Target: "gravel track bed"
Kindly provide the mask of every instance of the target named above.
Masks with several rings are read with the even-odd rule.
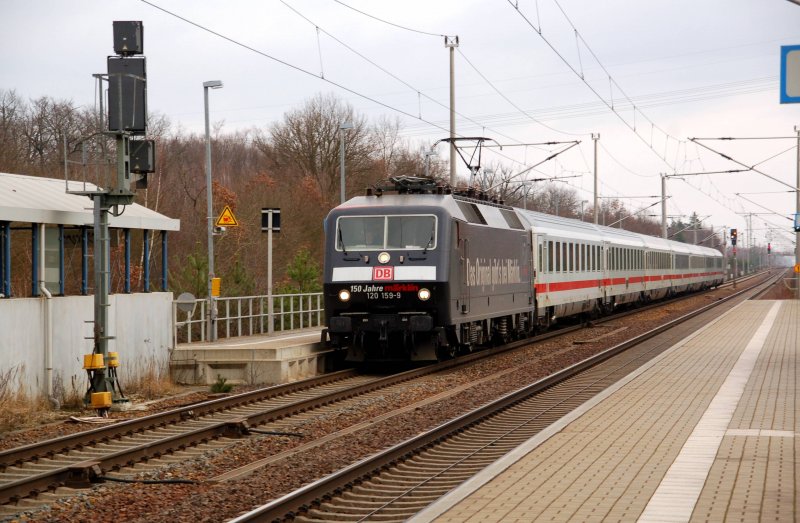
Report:
[[[90,430],[102,425],[90,423],[76,422],[69,419],[72,415],[77,418],[96,416],[95,411],[90,409],[76,410],[65,409],[60,411],[43,413],[39,425],[8,432],[0,435],[0,450],[5,450],[33,443]],[[204,401],[220,395],[207,392],[207,387],[202,391],[195,390],[199,387],[192,387],[187,391],[183,391],[165,398],[145,402],[139,401],[134,395],[128,396],[136,410],[110,412],[108,418],[112,420],[123,421],[145,416]],[[245,392],[245,388],[237,388],[236,393]],[[51,419],[57,419],[51,423]]]
[[[762,300],[777,300],[794,299],[795,297],[794,292],[785,285],[782,279],[780,279],[770,286],[769,290],[758,298]],[[791,268],[789,269],[780,269],[783,273],[783,278],[793,278],[796,276]],[[776,270],[772,270],[773,274],[777,274]]]
[[[598,326],[477,362],[465,368],[416,380],[399,389],[345,402],[321,416],[311,416],[298,422],[284,421],[280,426],[281,430],[302,432],[303,438],[258,435],[236,442],[227,448],[210,451],[199,457],[139,475],[140,479],[192,479],[201,482],[197,484],[154,485],[105,483],[93,489],[55,502],[49,507],[20,514],[16,521],[126,521],[136,522],[169,521],[181,522],[220,521],[231,518],[378,451],[440,424],[498,397],[679,316],[733,293],[733,289],[725,288],[700,294],[686,300],[611,321],[611,326]],[[514,369],[501,377],[463,391],[449,398],[373,424],[369,429],[328,442],[310,452],[294,455],[271,464],[242,479],[226,482],[211,482],[212,478],[230,470],[299,446],[358,423],[369,421],[386,412],[416,403],[434,395],[507,369]],[[628,327],[591,343],[574,344],[604,335],[621,327]],[[175,404],[187,404],[187,397],[182,397]],[[15,437],[24,439],[24,433],[17,433]],[[35,438],[42,434],[31,431]]]

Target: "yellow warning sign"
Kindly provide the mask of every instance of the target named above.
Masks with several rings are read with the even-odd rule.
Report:
[[[239,225],[229,206],[226,205],[218,218],[214,224],[218,227],[235,227]]]
[[[794,272],[796,273],[800,273],[800,264],[796,264],[794,267]]]

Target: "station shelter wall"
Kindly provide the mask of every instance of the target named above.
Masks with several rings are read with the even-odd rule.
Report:
[[[52,337],[52,355],[53,381],[68,389],[74,386],[85,392],[89,381],[83,367],[83,355],[91,353],[93,348],[93,296],[67,296],[50,298],[18,298],[0,301],[0,376],[13,376],[17,386],[33,397],[46,395],[46,341],[48,333],[47,307],[50,307],[49,331]],[[172,308],[173,294],[169,292],[142,293],[110,295],[109,323],[113,339],[109,341],[109,351],[119,352],[120,366],[117,372],[124,391],[126,380],[136,380],[156,372],[167,372],[172,344]]]

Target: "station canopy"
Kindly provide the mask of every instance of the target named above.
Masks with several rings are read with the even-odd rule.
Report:
[[[83,226],[92,225],[94,221],[92,200],[85,195],[68,193],[67,191],[94,191],[98,188],[92,184],[81,182],[4,173],[0,173],[0,221],[54,224]],[[119,216],[109,215],[109,226],[113,228],[143,229],[165,231],[176,231],[180,229],[180,220],[167,217],[136,203],[126,206],[124,212]]]

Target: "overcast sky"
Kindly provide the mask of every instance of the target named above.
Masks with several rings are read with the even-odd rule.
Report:
[[[800,119],[800,105],[779,104],[780,45],[800,45],[800,6],[785,0],[693,0],[647,1],[617,0],[455,0],[382,2],[361,0],[275,0],[212,2],[203,0],[101,1],[2,0],[0,89],[12,89],[25,98],[49,96],[92,107],[96,91],[91,74],[106,72],[105,57],[113,53],[112,20],[143,20],[149,111],[166,115],[175,127],[200,134],[203,127],[203,80],[223,80],[225,88],[211,92],[211,118],[226,132],[268,126],[318,93],[334,93],[372,121],[384,116],[401,120],[404,139],[427,146],[448,135],[449,57],[441,35],[458,35],[460,43],[455,59],[457,134],[490,137],[507,147],[483,152],[484,166],[503,164],[521,172],[563,146],[519,146],[532,143],[579,140],[582,144],[527,173],[528,178],[561,176],[587,200],[592,200],[593,133],[600,133],[598,158],[601,196],[635,197],[660,195],[660,173],[679,174],[743,168],[687,140],[691,137],[792,137]],[[754,239],[763,245],[771,233],[773,245],[791,249],[791,234],[768,230],[764,220],[789,232],[796,172],[796,139],[700,142],[787,184],[756,173],[694,175],[668,181],[669,215],[699,213],[708,225],[747,228],[742,212],[766,213],[765,207],[780,214],[753,217]],[[659,201],[650,197],[624,200],[634,210]],[[446,146],[435,149],[443,159],[450,158]],[[644,212],[660,214],[659,205]]]

